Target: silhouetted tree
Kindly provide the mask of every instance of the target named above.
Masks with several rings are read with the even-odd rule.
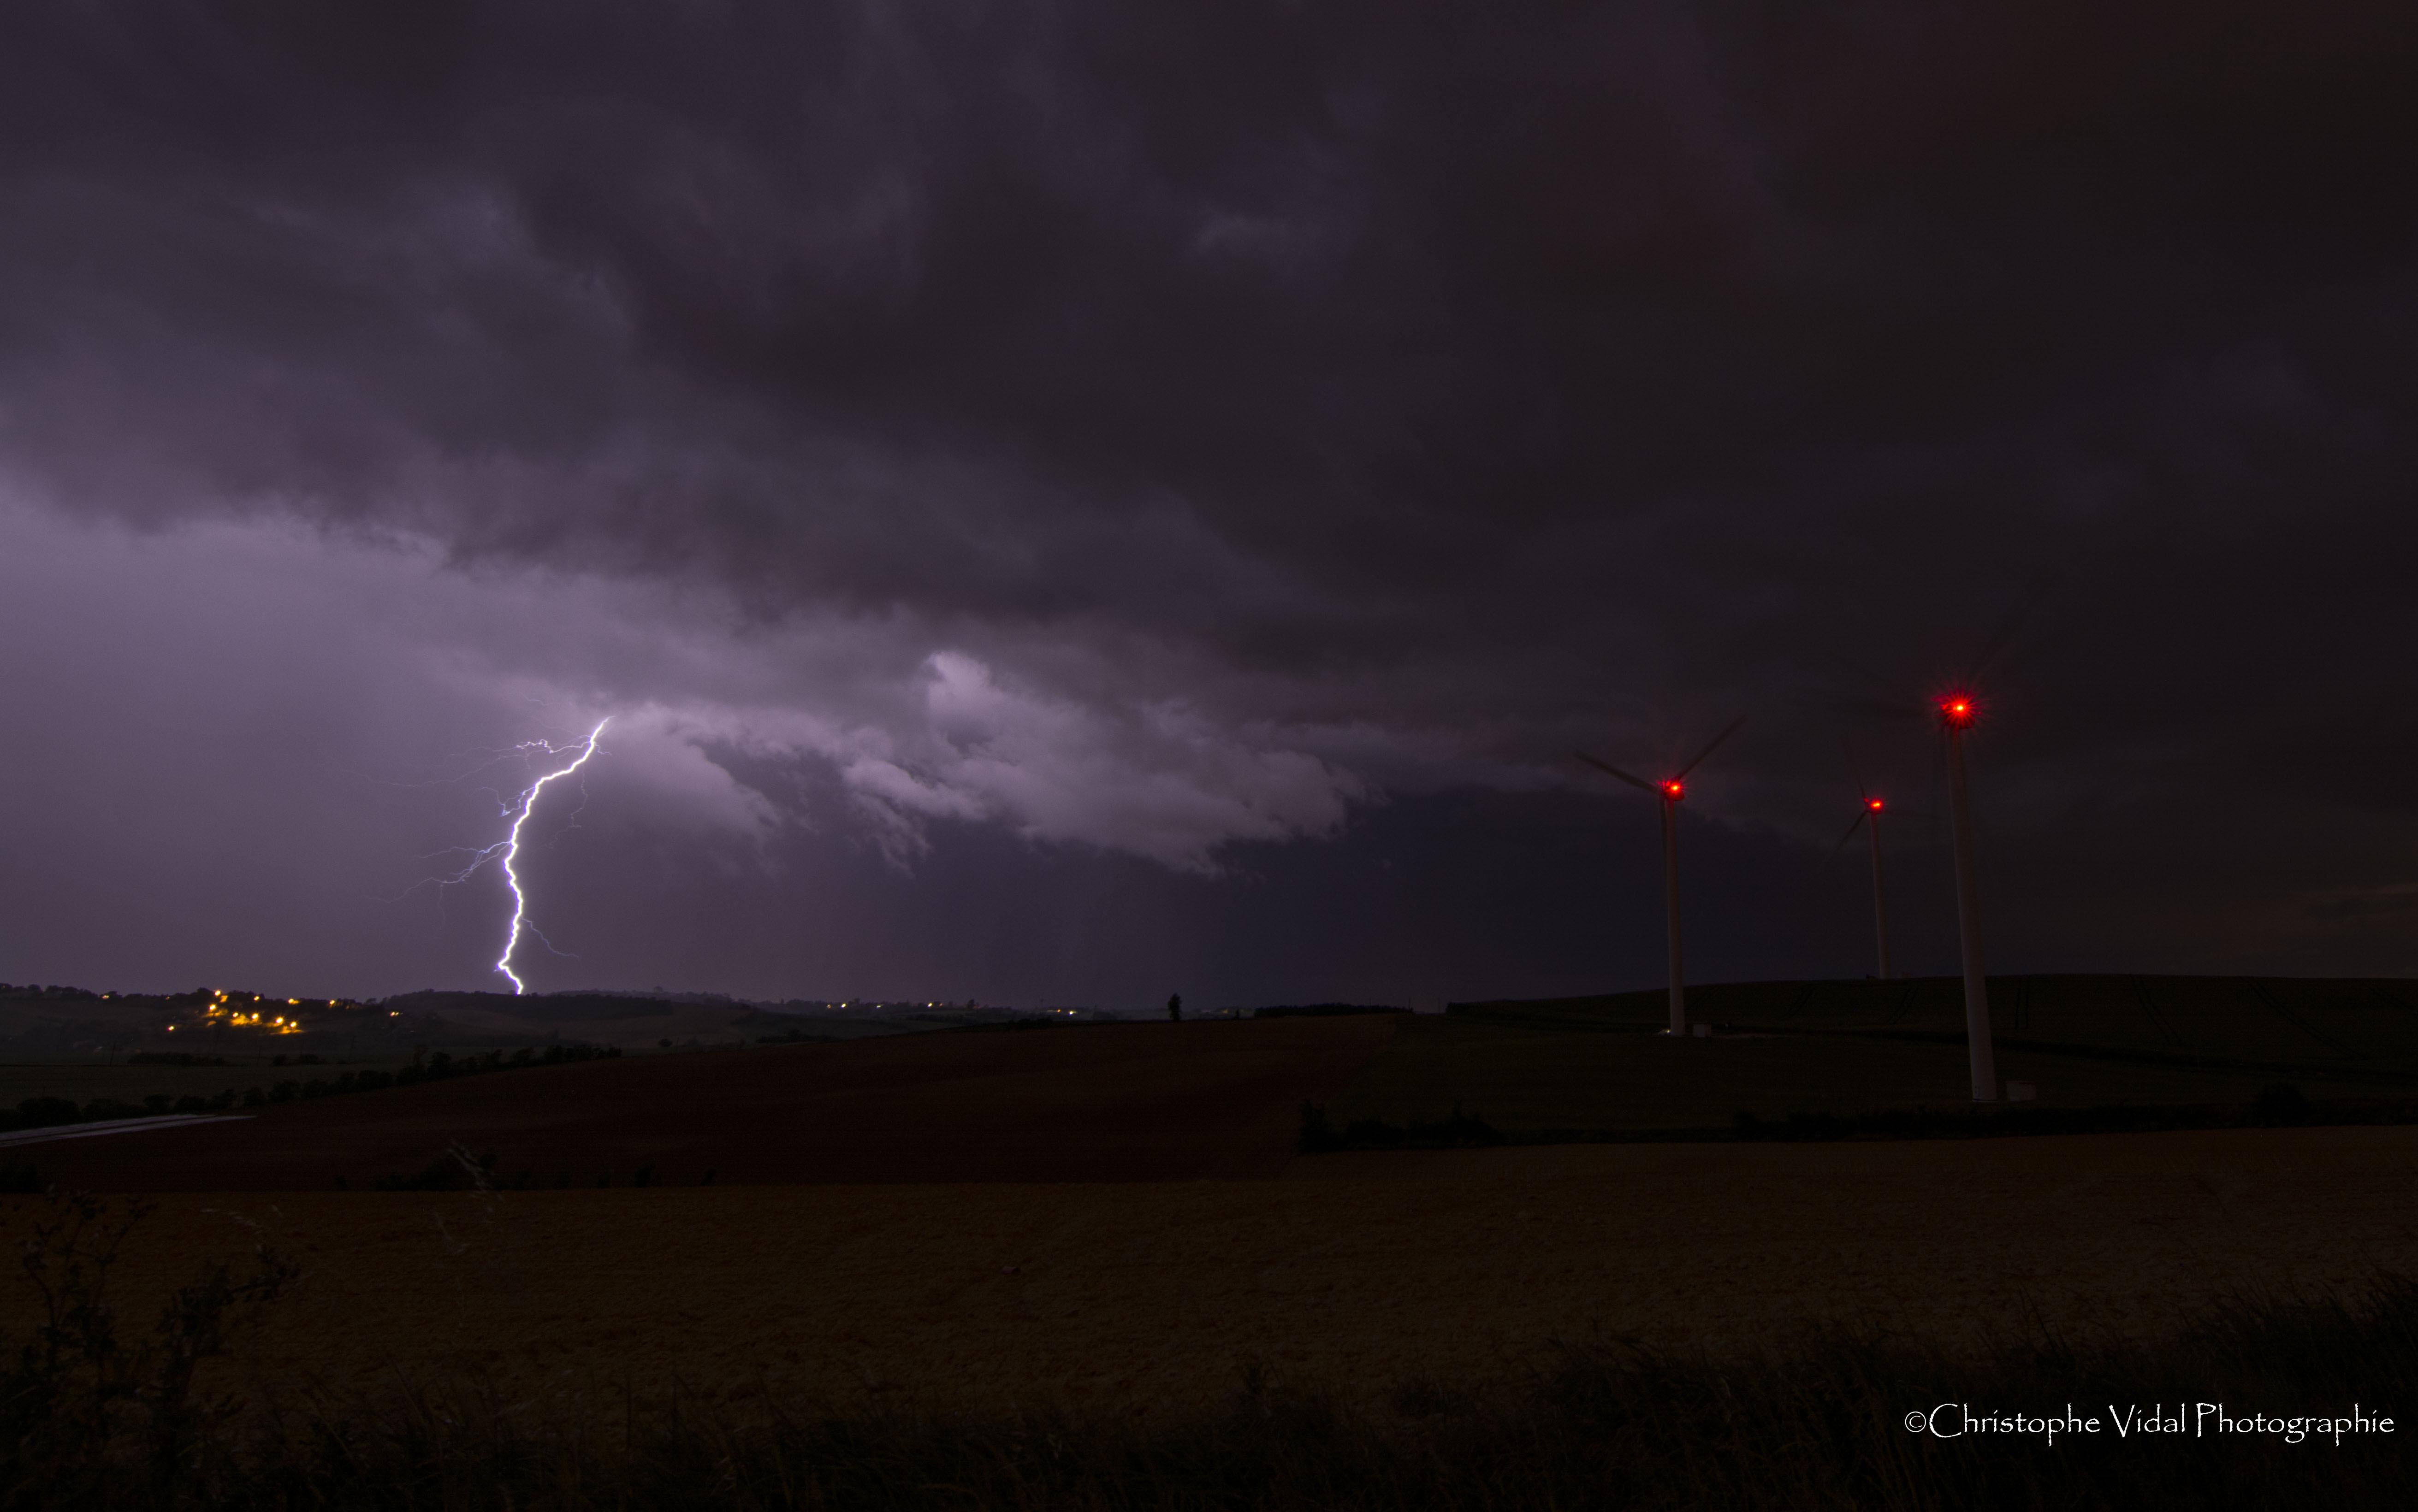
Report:
[[[1180,994],[1171,994],[1166,1005],[1168,1016],[1171,1021],[1182,1021],[1182,1000]]]

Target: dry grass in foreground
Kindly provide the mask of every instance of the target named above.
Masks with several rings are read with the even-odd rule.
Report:
[[[1159,1418],[1104,1410],[948,1415],[878,1409],[837,1413],[784,1401],[744,1418],[658,1390],[569,1403],[513,1402],[476,1378],[416,1378],[378,1391],[282,1390],[253,1407],[197,1389],[195,1367],[223,1352],[245,1316],[276,1306],[293,1272],[265,1246],[242,1268],[206,1264],[174,1292],[147,1335],[121,1322],[107,1288],[130,1220],[85,1197],[47,1203],[24,1253],[43,1303],[0,1363],[0,1512],[119,1506],[217,1508],[1174,1508],[2213,1507],[2407,1506],[2418,1489],[2398,1428],[2418,1381],[2418,1285],[2388,1277],[2356,1299],[2279,1299],[2199,1309],[2178,1335],[2153,1343],[2043,1329],[1994,1336],[1962,1352],[1847,1330],[1719,1362],[1682,1350],[1565,1346],[1530,1372],[1408,1382],[1379,1408],[1275,1382],[1247,1363],[1237,1389],[1208,1408]],[[2120,1413],[2201,1401],[2300,1425],[2286,1434],[2109,1432]],[[2099,1430],[1935,1437],[1908,1431],[1907,1415],[1950,1403],[1991,1418],[2067,1413],[2078,1402]]]
[[[1295,1161],[1288,1181],[577,1190],[561,1192],[171,1194],[128,1245],[117,1281],[126,1306],[147,1316],[205,1260],[239,1262],[265,1240],[301,1268],[247,1356],[262,1379],[349,1390],[391,1375],[486,1379],[512,1400],[565,1401],[636,1381],[681,1382],[717,1412],[778,1400],[987,1414],[1024,1410],[1202,1412],[1228,1398],[1245,1358],[1293,1387],[1381,1401],[1410,1381],[1512,1375],[1550,1358],[1552,1343],[1626,1338],[1719,1357],[1834,1326],[1947,1341],[2030,1321],[2155,1337],[2188,1309],[2239,1294],[2355,1292],[2380,1273],[2418,1274],[2418,1129],[2319,1128],[1890,1144],[1576,1147],[1327,1156]],[[0,1197],[0,1235],[22,1236],[38,1200]],[[33,1302],[19,1277],[0,1273],[0,1318],[25,1317]]]

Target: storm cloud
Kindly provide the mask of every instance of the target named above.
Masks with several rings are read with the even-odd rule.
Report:
[[[1692,931],[1716,975],[1859,970],[1853,895],[1822,868],[1863,773],[1926,806],[1928,694],[1977,674],[1994,963],[2012,969],[2409,970],[2416,814],[2394,786],[2418,754],[2410,657],[2418,23],[2389,5],[1354,6],[16,6],[0,29],[0,538],[8,541],[10,893],[0,975],[181,983],[197,972],[336,992],[478,981],[479,907],[430,921],[411,868],[492,820],[474,773],[522,741],[617,722],[553,894],[598,944],[547,981],[1002,998],[1199,996],[1437,996],[1636,985],[1657,970],[1648,810],[1586,778],[1573,747],[1651,766],[1752,715],[1691,795]],[[1934,892],[1928,830],[1910,822],[1905,887]],[[171,708],[211,749],[144,740]],[[1936,916],[1905,947],[1945,961]]]

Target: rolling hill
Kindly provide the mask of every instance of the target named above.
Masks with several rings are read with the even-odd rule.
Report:
[[[1454,1003],[1446,1017],[1411,1020],[1336,1102],[1336,1119],[1433,1119],[1458,1103],[1507,1132],[1714,1128],[1743,1112],[1772,1120],[1798,1111],[1842,1115],[1913,1107],[1970,1107],[1961,981],[1949,977],[1886,982],[1807,981],[1715,985],[1689,989],[1691,1021],[1712,1028],[1711,1037],[1675,1042],[1661,1032],[1667,1011],[1661,991],[1553,1000]],[[1992,978],[1993,1029],[2001,1077],[2031,1083],[2043,1107],[2244,1102],[2280,1080],[2313,1097],[2418,1097],[2418,985],[2397,980],[2085,975]]]
[[[544,1184],[628,1184],[642,1167],[664,1184],[760,1183],[1173,1180],[1277,1174],[1291,1156],[1301,1102],[1331,1097],[1394,1031],[1395,1016],[946,1031],[837,1043],[632,1057],[519,1070],[271,1106],[247,1118],[30,1146],[45,1178],[89,1190],[311,1189],[413,1173],[452,1145],[496,1155],[498,1173]]]

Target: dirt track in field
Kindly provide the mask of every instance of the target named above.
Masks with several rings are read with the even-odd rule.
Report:
[[[1061,1027],[1018,1031],[924,1033],[821,1045],[651,1056],[482,1074],[434,1084],[275,1105],[250,1121],[41,1144],[29,1150],[46,1179],[93,1191],[314,1190],[419,1170],[451,1142],[497,1153],[500,1171],[568,1172],[580,1186],[609,1171],[618,1184],[647,1165],[666,1183],[691,1184],[712,1169],[718,1183],[1151,1181],[1276,1175],[1291,1156],[1302,1101],[1329,1099],[1394,1031],[1390,1016]],[[315,1067],[278,1077],[329,1074]]]
[[[618,1400],[622,1379],[657,1388],[676,1377],[709,1397],[906,1403],[980,1410],[1052,1400],[1086,1407],[1192,1406],[1230,1395],[1249,1357],[1287,1378],[1378,1397],[1409,1379],[1517,1368],[1551,1339],[1620,1334],[1724,1352],[1758,1347],[1832,1320],[1953,1337],[2029,1319],[2154,1331],[2184,1309],[2230,1294],[2357,1288],[2379,1272],[2418,1272],[2418,1129],[2343,1128],[1861,1144],[1578,1147],[1299,1158],[1281,1180],[1129,1184],[765,1186],[463,1195],[322,1192],[170,1196],[129,1252],[124,1310],[138,1317],[199,1261],[265,1237],[304,1260],[310,1275],[253,1348],[254,1367],[279,1381],[369,1382],[388,1367],[488,1374],[513,1399]],[[0,1198],[0,1239],[22,1233],[37,1199]],[[0,1276],[0,1317],[26,1317],[22,1280]]]

